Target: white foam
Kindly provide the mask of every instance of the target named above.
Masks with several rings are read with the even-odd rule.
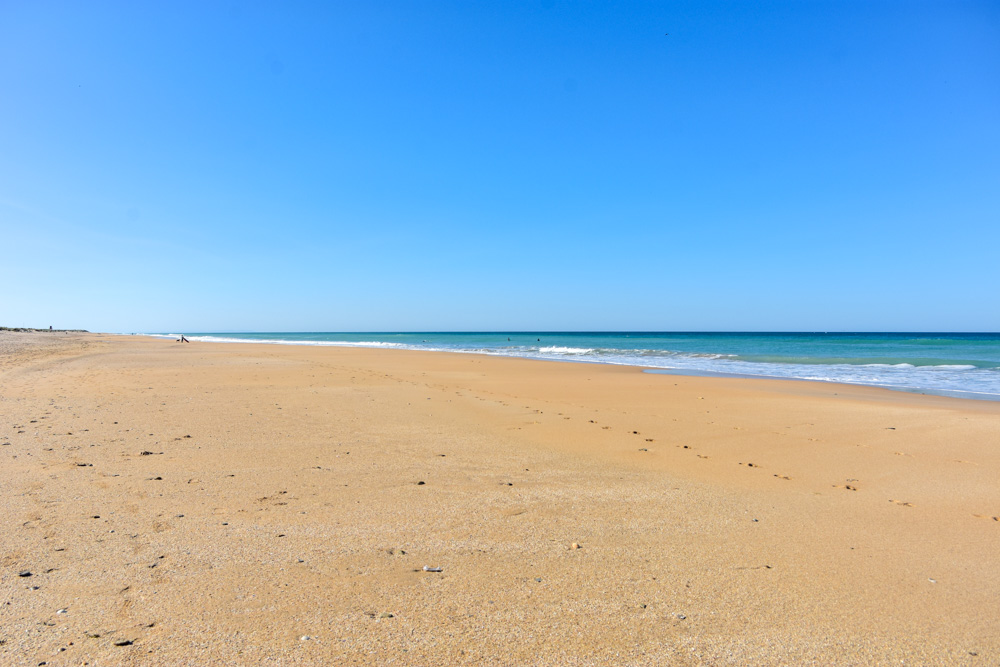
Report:
[[[934,366],[916,366],[910,363],[831,364],[785,363],[745,360],[732,355],[643,349],[590,348],[554,345],[543,346],[507,344],[495,347],[488,345],[466,346],[460,343],[426,342],[399,343],[374,340],[360,341],[284,340],[277,338],[257,339],[243,338],[238,334],[187,337],[193,341],[293,345],[424,350],[553,360],[577,363],[588,362],[693,372],[717,373],[870,385],[910,390],[961,392],[983,396],[1000,396],[1000,368],[980,368],[967,364],[941,364]],[[144,334],[162,338],[179,338],[181,334]]]
[[[345,347],[390,348],[400,348],[411,347],[403,344],[379,341],[321,341],[243,338],[224,336],[193,336],[184,334],[189,341],[250,344],[266,344],[300,346]],[[181,334],[141,334],[153,337],[179,339]]]

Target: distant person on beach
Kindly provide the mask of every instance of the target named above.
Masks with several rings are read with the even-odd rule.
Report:
[[[190,341],[183,335],[181,335],[180,342],[189,343]]]

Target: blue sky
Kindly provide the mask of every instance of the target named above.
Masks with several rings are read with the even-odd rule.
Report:
[[[1000,5],[994,2],[549,2],[205,3],[0,2],[0,324],[114,331],[370,330],[1000,330]]]

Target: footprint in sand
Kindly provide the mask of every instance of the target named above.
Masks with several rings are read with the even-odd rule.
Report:
[[[789,477],[791,476],[774,474],[773,476],[777,478],[786,480],[790,480],[793,478]]]
[[[854,486],[849,484],[844,484],[846,485],[833,485],[834,488],[840,488],[851,491],[858,491],[857,487]]]
[[[889,498],[889,502],[893,503],[900,506],[911,507],[915,506],[913,504],[908,502],[890,499]]]
[[[989,519],[995,522],[1000,522],[1000,516],[994,516],[979,514],[974,513],[973,516],[977,518]]]

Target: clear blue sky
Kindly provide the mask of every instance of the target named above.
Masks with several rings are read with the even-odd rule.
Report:
[[[985,2],[551,2],[0,2],[0,324],[117,331],[362,330],[1000,330],[1000,3]]]

